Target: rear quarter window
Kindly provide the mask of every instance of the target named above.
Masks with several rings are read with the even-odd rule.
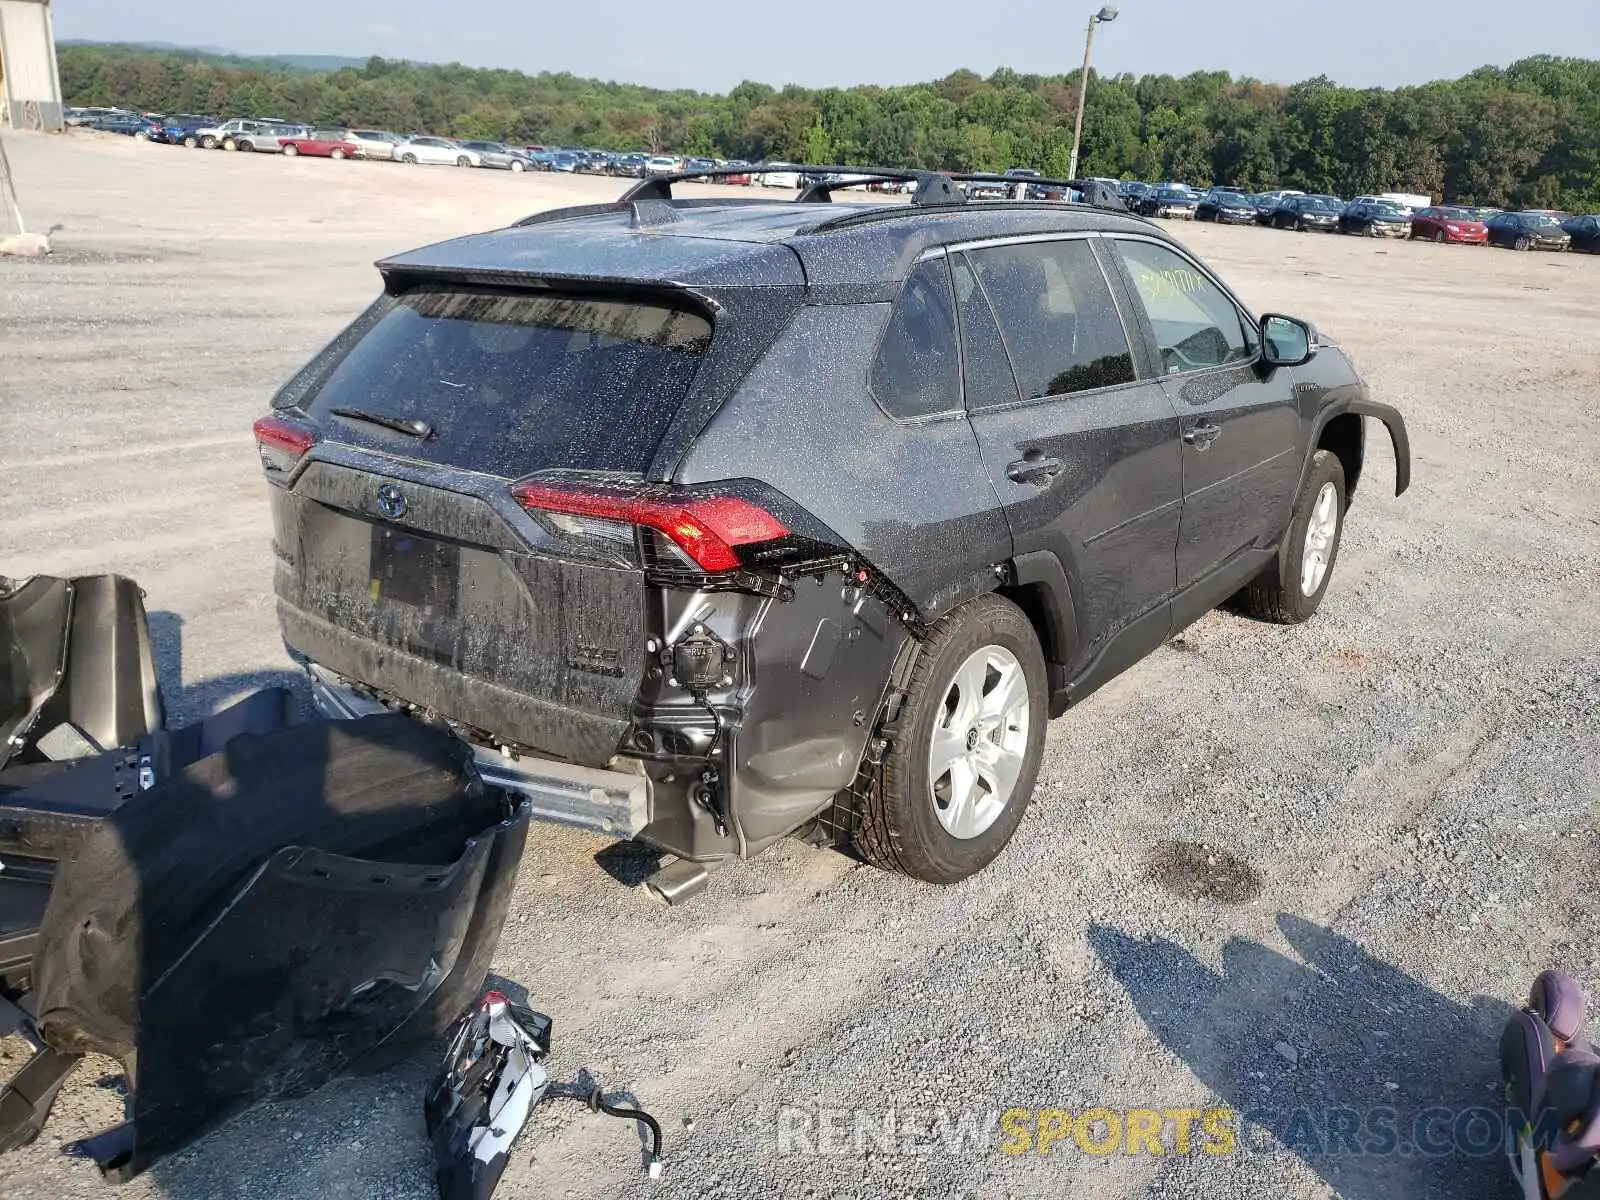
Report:
[[[911,419],[956,411],[962,408],[960,361],[949,269],[944,258],[923,262],[912,271],[898,297],[872,369],[871,388],[876,400],[892,417]]]
[[[712,325],[701,313],[660,303],[586,296],[424,286],[381,300],[286,387],[275,404],[302,408],[338,440],[511,478],[554,467],[638,473],[646,470],[662,436],[681,406],[711,342]],[[434,434],[420,441],[337,415],[339,408],[428,423]]]

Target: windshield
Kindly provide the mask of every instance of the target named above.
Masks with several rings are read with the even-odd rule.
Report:
[[[1335,211],[1335,206],[1327,200],[1320,197],[1302,197],[1297,202],[1297,206],[1303,211],[1328,212]]]
[[[1157,193],[1160,200],[1183,201],[1187,201],[1191,198],[1188,192],[1181,189],[1173,188],[1163,188]]]
[[[334,410],[350,409],[428,423],[434,434],[402,449],[406,455],[512,478],[551,466],[642,473],[683,400],[711,340],[711,323],[698,313],[653,302],[429,285],[383,299],[283,390],[274,405],[299,407],[347,441],[393,449],[393,438],[366,424],[340,421]]]
[[[1408,215],[1407,211],[1396,204],[1387,202],[1372,205],[1376,215],[1382,217],[1405,219]]]
[[[1471,221],[1477,219],[1476,214],[1469,210],[1458,208],[1443,208],[1436,211],[1435,215],[1439,218],[1447,220],[1464,221]]]
[[[1559,228],[1560,222],[1553,215],[1537,213],[1524,214],[1524,223],[1539,228]]]

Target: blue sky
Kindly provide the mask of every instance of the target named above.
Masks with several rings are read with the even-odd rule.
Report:
[[[115,0],[57,0],[54,9],[59,38],[154,41],[225,47],[244,53],[370,54],[536,71],[551,70],[658,86],[722,91],[743,79],[817,86],[921,81],[964,66],[986,74],[1000,65],[1038,74],[1068,72],[1081,60],[1084,26],[1096,3],[1064,4],[1057,0],[814,0],[453,0],[277,0],[264,4],[219,5],[213,0],[167,0],[151,5]],[[1351,86],[1391,86],[1457,76],[1477,66],[1543,53],[1600,58],[1600,0],[1554,0],[1529,9],[1495,0],[1375,4],[1335,0],[1127,0],[1117,20],[1096,32],[1095,66],[1106,73],[1186,72],[1213,68],[1281,83],[1324,74]]]

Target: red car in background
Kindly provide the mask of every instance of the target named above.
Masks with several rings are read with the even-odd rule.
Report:
[[[348,131],[314,131],[310,135],[301,137],[284,137],[280,139],[283,153],[290,158],[300,155],[341,159],[360,157],[362,150],[361,145],[352,139]]]
[[[1487,244],[1489,233],[1486,225],[1469,209],[1447,206],[1436,206],[1421,210],[1413,216],[1411,224],[1411,237],[1431,240],[1438,243]]]

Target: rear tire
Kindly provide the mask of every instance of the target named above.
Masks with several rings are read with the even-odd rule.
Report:
[[[400,156],[400,162],[409,165],[417,165],[418,159],[414,153],[405,153]]]
[[[330,152],[330,157],[335,160],[343,160],[347,158],[347,153],[342,149],[336,148]]]
[[[1532,240],[1526,235],[1521,235],[1515,240],[1514,249],[1525,252],[1532,250]]]
[[[1044,658],[1032,625],[1014,603],[990,594],[962,605],[935,624],[919,653],[891,747],[868,798],[855,847],[871,864],[931,883],[955,883],[978,872],[994,860],[1011,839],[1025,811],[1037,779],[1048,717],[1048,695]]]
[[[1248,616],[1280,624],[1297,624],[1309,620],[1318,609],[1332,577],[1341,540],[1347,503],[1343,464],[1333,452],[1321,448],[1314,453],[1311,468],[1294,507],[1285,542],[1273,563],[1235,597],[1233,606]]]
[[[1445,231],[1441,230],[1435,233],[1433,240],[1436,244],[1445,244],[1447,241],[1447,235]]]
[[[215,150],[218,146],[218,140],[214,137],[208,136],[201,140],[201,148],[209,150]]]
[[[200,143],[193,135],[187,135],[182,140],[182,145],[186,148],[193,149],[198,147]]]
[[[526,165],[519,160],[513,160],[510,165],[510,170],[514,173],[523,173],[526,169]]]
[[[282,151],[285,157],[290,158],[297,157],[300,153],[297,147],[291,144],[283,145]]]

